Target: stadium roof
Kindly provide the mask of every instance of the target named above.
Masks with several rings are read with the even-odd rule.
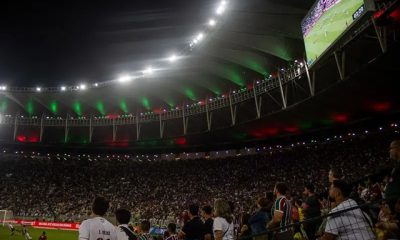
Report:
[[[2,8],[0,19],[3,26],[0,41],[0,85],[10,86],[47,87],[76,86],[118,79],[125,74],[137,75],[151,66],[156,71],[121,87],[129,91],[106,90],[109,96],[101,91],[84,92],[97,101],[107,102],[109,98],[115,98],[125,96],[130,103],[135,103],[129,111],[136,112],[136,104],[144,110],[166,105],[171,106],[187,102],[195,102],[208,96],[218,96],[231,89],[238,89],[266,76],[292,61],[304,57],[304,50],[300,27],[300,22],[312,2],[265,0],[242,1],[234,0],[225,1],[205,0],[193,1],[174,0],[164,1],[73,2],[49,2],[13,3]],[[189,51],[188,46],[201,31],[204,36],[203,41]],[[221,2],[226,2],[226,11],[221,14],[216,13]],[[168,61],[174,53],[177,57],[177,61],[172,63]],[[119,105],[118,100],[105,105]],[[210,19],[214,20],[215,26],[209,26]]]
[[[34,116],[64,116],[132,114],[166,108],[172,108],[201,101],[208,97],[220,96],[232,90],[246,87],[294,61],[304,57],[304,46],[301,33],[300,22],[314,1],[280,0],[225,1],[203,0],[193,1],[173,0],[168,2],[126,1],[108,3],[34,2],[27,5],[15,3],[1,9],[0,19],[3,26],[0,41],[0,86],[46,87],[79,86],[92,86],[96,83],[110,82],[114,84],[79,91],[37,92],[29,93],[0,91],[0,113]],[[392,61],[396,56],[395,52],[378,61],[369,59],[367,55],[380,48],[378,42],[369,31],[362,37],[363,41],[352,53],[348,54],[352,67],[371,63],[376,69],[364,69],[358,74],[349,76],[350,80],[336,85],[338,78],[334,60],[330,59],[329,66],[318,71],[316,88],[322,90],[334,85],[323,94],[310,99],[306,96],[302,98],[310,101],[297,104],[296,93],[288,92],[294,101],[285,111],[270,98],[263,98],[263,111],[261,119],[255,121],[254,101],[238,106],[238,126],[230,129],[229,109],[214,112],[213,131],[207,132],[205,116],[194,117],[189,120],[189,128],[196,125],[196,131],[182,138],[182,120],[166,126],[165,139],[159,139],[158,123],[142,127],[144,138],[133,146],[141,148],[184,145],[191,146],[224,144],[249,141],[282,135],[291,134],[353,121],[379,113],[385,113],[398,110],[399,96],[396,91],[399,61]],[[44,131],[46,140],[47,135],[64,135],[63,129]],[[109,132],[96,137],[112,143]],[[134,131],[121,128],[118,140],[124,139],[123,135]],[[224,1],[227,6],[223,14],[215,13]],[[134,138],[127,138],[126,142],[136,142]],[[136,76],[140,75],[136,80],[126,76]],[[380,80],[385,71],[385,81]],[[81,129],[85,136],[88,129]],[[12,136],[11,128],[6,130]],[[170,60],[174,53],[177,58]],[[279,100],[280,95],[272,96]],[[153,72],[148,71],[151,65]],[[307,89],[307,85],[299,88]]]

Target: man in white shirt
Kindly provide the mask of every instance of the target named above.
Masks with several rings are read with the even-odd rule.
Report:
[[[105,198],[101,197],[97,197],[94,201],[92,206],[92,210],[94,217],[86,220],[81,223],[79,230],[79,240],[117,240],[115,228],[112,224],[103,217],[108,210],[109,206],[109,202]]]
[[[372,224],[366,214],[362,212],[357,203],[353,200],[348,198],[352,189],[348,184],[341,180],[334,180],[330,188],[329,193],[330,198],[335,199],[336,207],[331,210],[329,214],[333,214],[328,217],[325,229],[325,232],[321,239],[324,240],[332,240],[336,239],[345,240],[371,240],[376,238],[372,230]]]
[[[120,240],[137,240],[138,238],[134,232],[130,229],[128,225],[131,218],[131,214],[128,210],[124,209],[119,209],[115,212],[116,218],[116,219],[119,225],[116,231],[117,233],[117,239]]]

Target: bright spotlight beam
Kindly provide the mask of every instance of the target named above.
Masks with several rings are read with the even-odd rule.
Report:
[[[168,58],[169,62],[175,62],[176,61],[178,57],[176,55],[172,55]]]
[[[214,27],[216,25],[216,21],[214,19],[210,19],[208,23],[209,26]]]
[[[153,67],[147,67],[143,72],[144,75],[149,75],[153,73],[155,71],[151,68]]]
[[[133,78],[129,75],[121,75],[118,79],[119,82],[122,83],[130,82],[132,79]]]

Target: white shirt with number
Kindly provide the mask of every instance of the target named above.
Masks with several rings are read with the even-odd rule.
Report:
[[[117,238],[115,228],[110,222],[105,219],[101,217],[94,217],[96,218],[89,219],[82,222],[79,229],[79,240],[117,240]]]

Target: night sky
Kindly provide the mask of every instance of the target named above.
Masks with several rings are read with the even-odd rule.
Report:
[[[216,1],[206,0],[187,1],[183,0],[153,1],[97,1],[87,2],[53,1],[11,2],[2,6],[0,11],[0,83],[16,86],[34,86],[39,84],[47,86],[59,86],[64,83],[72,85],[82,81],[95,82],[112,79],[121,71],[137,70],[141,69],[148,63],[186,45],[194,31],[205,22]]]

